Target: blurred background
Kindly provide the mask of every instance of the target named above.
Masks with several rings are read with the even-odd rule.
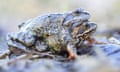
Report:
[[[33,18],[42,14],[49,13],[60,12],[64,12],[78,8],[82,8],[90,12],[91,16],[91,21],[92,21],[98,24],[98,26],[97,30],[100,31],[110,29],[116,28],[120,28],[119,20],[120,18],[120,0],[0,0],[0,28],[1,30],[5,30],[9,32],[15,31],[19,29],[18,28],[17,26],[21,23],[29,19]]]
[[[65,12],[76,9],[77,8],[82,8],[88,11],[91,15],[91,16],[90,20],[98,25],[97,31],[99,32],[116,29],[119,29],[119,40],[120,40],[120,24],[119,25],[120,19],[120,0],[0,0],[0,55],[6,52],[6,50],[8,50],[4,33],[10,32],[14,32],[18,30],[18,25],[25,21],[29,19],[34,18],[40,15],[48,13],[61,12]],[[116,71],[109,71],[110,68],[110,70],[111,70],[113,66],[110,66],[111,64],[108,64],[110,59],[117,67],[117,65],[119,66],[120,64],[120,62],[116,62],[114,59],[116,58],[116,60],[120,61],[120,49],[119,49],[120,47],[117,46],[117,42],[119,42],[119,43],[120,46],[120,41],[116,39],[112,39],[117,41],[116,44],[116,45],[105,45],[105,48],[103,47],[104,50],[106,47],[106,52],[104,53],[108,53],[110,52],[114,54],[115,55],[110,56],[110,58],[104,58],[104,54],[101,53],[103,52],[98,51],[98,55],[98,59],[93,59],[86,56],[84,59],[84,56],[80,58],[81,61],[78,60],[75,64],[76,66],[75,71],[77,72],[80,70],[82,71],[88,72],[84,70],[88,69],[88,71],[91,69],[96,68],[97,71],[90,71],[93,72],[114,72]],[[49,68],[48,66],[50,66],[45,64],[48,63],[53,63],[48,61],[49,62],[42,62],[44,63],[39,66],[36,64],[35,66],[34,63],[32,68],[32,63],[30,68],[36,71],[40,70],[41,68],[45,69],[45,65],[48,67],[46,68],[52,69],[52,68],[56,70],[54,63],[50,65],[54,67]],[[18,61],[18,64],[13,65],[13,68],[8,68],[8,71],[12,71],[11,72],[14,70],[9,70],[9,69],[13,69],[15,70],[17,69],[16,65],[19,65],[20,63],[20,68],[18,68],[23,70],[25,64],[27,66],[25,63],[22,63]],[[3,66],[3,64],[6,64],[6,60],[1,61],[0,59],[0,71],[1,72],[1,66]],[[99,57],[105,59],[105,62],[101,60],[99,60],[100,59]],[[61,70],[58,70],[59,69],[59,65],[57,70],[57,71],[62,72]],[[117,53],[117,54],[112,52],[115,50]],[[46,70],[44,71],[40,71],[43,72],[47,72]],[[68,66],[68,68],[70,67],[71,69],[71,66]],[[104,39],[104,41],[106,40],[108,39]],[[5,69],[7,66],[5,65]],[[82,67],[83,69],[83,71],[81,69]],[[111,48],[114,47],[115,49]],[[36,61],[33,62],[37,62],[37,59]],[[99,61],[100,61],[102,62],[99,63]],[[102,40],[101,37],[100,40]],[[51,70],[47,71],[49,72]],[[66,67],[66,62],[65,65]],[[108,71],[105,70],[107,70],[108,68]],[[118,52],[117,50],[118,48]],[[69,65],[71,65],[70,63]],[[98,67],[97,65],[98,63]],[[21,67],[22,65],[23,67]],[[81,68],[79,68],[80,66]],[[14,69],[15,67],[16,69]],[[69,70],[71,70],[70,68]],[[56,72],[55,70],[54,72]],[[119,70],[118,72],[120,72]],[[109,48],[111,49],[108,49]],[[26,60],[25,61],[26,63]],[[99,65],[100,64],[100,67]],[[83,64],[83,67],[82,66]],[[37,66],[39,67],[36,67]],[[78,68],[78,71],[77,70]]]

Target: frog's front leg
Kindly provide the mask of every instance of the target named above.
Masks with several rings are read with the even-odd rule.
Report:
[[[67,46],[67,51],[69,55],[68,58],[70,59],[74,59],[78,56],[77,55],[76,47],[70,43],[68,43]]]
[[[73,38],[72,40],[72,37],[68,28],[65,27],[62,32],[63,32],[63,38],[65,41],[67,45],[66,44],[67,48],[66,49],[69,55],[68,57],[69,59],[73,59],[76,58],[77,54],[76,47],[75,46],[75,42]]]

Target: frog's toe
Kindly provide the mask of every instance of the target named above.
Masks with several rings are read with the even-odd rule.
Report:
[[[72,54],[74,53],[70,54],[69,55],[68,59],[71,59],[69,60],[74,59],[77,57],[76,54]]]

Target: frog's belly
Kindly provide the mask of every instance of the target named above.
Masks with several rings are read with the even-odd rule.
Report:
[[[66,47],[66,45],[64,41],[60,39],[61,38],[57,35],[53,35],[55,36],[49,36],[47,39],[48,45],[49,45],[51,49],[49,49],[57,52],[64,51],[65,51]]]

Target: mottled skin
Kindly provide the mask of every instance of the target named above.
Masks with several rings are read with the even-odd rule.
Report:
[[[89,22],[90,14],[81,9],[76,9],[76,10],[69,12],[64,13],[52,14],[43,15],[27,21],[19,25],[19,31],[17,32],[12,33],[8,34],[7,39],[7,41],[9,48],[10,51],[15,54],[20,54],[22,52],[28,52],[28,53],[32,51],[32,50],[43,51],[47,49],[51,50],[54,53],[58,53],[64,51],[68,52],[70,60],[71,58],[75,58],[76,54],[76,48],[85,40],[87,40],[96,29],[96,24],[92,23]]]

